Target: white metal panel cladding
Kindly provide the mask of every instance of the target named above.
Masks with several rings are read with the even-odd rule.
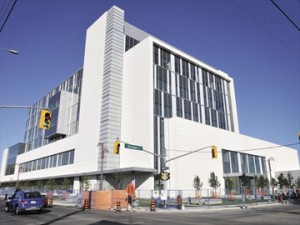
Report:
[[[114,7],[108,11],[107,15],[104,60],[103,74],[102,91],[101,107],[100,130],[100,142],[105,144],[107,149],[113,149],[113,143],[121,134],[121,123],[122,89],[123,58],[124,48],[124,12],[116,7]],[[118,168],[119,166],[119,158],[111,154],[106,156],[107,163],[104,165],[105,169]]]

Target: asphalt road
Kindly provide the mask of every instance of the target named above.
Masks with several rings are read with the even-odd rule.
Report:
[[[79,208],[54,205],[54,207],[45,209],[42,214],[30,212],[16,216],[13,212],[6,213],[4,209],[4,201],[0,201],[0,225],[86,225],[126,225],[130,224],[135,225],[204,225],[212,224],[223,225],[245,225],[249,224],[284,225],[300,225],[300,205],[292,204],[275,204],[260,206],[253,206],[243,209],[237,208],[223,208],[197,209],[180,211],[175,209],[171,210],[160,210],[153,212],[142,210],[135,212],[130,212],[124,211],[120,212],[110,211],[88,210],[83,211]]]

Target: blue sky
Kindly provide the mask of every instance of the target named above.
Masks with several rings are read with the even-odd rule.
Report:
[[[0,105],[32,105],[83,65],[86,29],[98,18],[113,5],[117,6],[125,10],[125,20],[135,26],[199,59],[204,62],[229,74],[234,80],[239,119],[240,133],[250,136],[282,145],[298,142],[298,133],[300,129],[300,33],[269,0],[172,0],[124,0],[120,1],[102,0],[19,0],[0,35],[0,48],[16,49],[21,53],[16,56],[0,50]],[[0,109],[0,150],[23,141],[24,135],[27,109]],[[276,2],[299,27],[300,23],[300,2],[296,0],[276,0]],[[294,145],[293,148],[299,149],[299,145]]]

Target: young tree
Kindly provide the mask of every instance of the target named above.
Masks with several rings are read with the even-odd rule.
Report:
[[[248,187],[249,186],[251,182],[251,178],[244,175],[240,177],[241,185],[243,187]]]
[[[199,198],[200,196],[200,194],[199,193],[203,185],[203,184],[200,180],[199,176],[197,176],[199,175],[195,176],[193,186],[195,189],[196,197]]]
[[[39,180],[40,181],[37,181],[35,185],[36,187],[39,191],[44,192],[44,185],[43,181]]]
[[[70,184],[71,182],[69,178],[64,178],[63,182],[62,183],[62,189],[64,190],[68,190],[70,186]]]
[[[226,177],[224,178],[225,182],[225,186],[226,192],[227,190],[230,194],[231,193],[231,189],[232,191],[234,185],[233,181],[230,177]]]
[[[287,177],[288,185],[291,189],[293,181],[294,178],[290,173],[289,171],[287,174]]]
[[[112,185],[116,190],[120,190],[122,189],[121,185],[121,181],[123,176],[121,173],[115,172],[117,173],[114,173],[111,179]]]
[[[269,182],[268,178],[263,176],[264,175],[260,175],[257,179],[257,177],[254,178],[256,178],[255,180],[256,186],[259,190],[260,188],[260,191],[264,189],[264,188],[268,186]]]
[[[215,190],[214,194],[216,195],[216,191],[219,186],[220,188],[220,181],[219,183],[218,178],[213,171],[212,173],[211,171],[210,176],[210,177],[208,181],[209,181],[210,185],[210,187],[214,188]]]
[[[287,186],[289,182],[287,178],[282,174],[284,173],[279,173],[281,174],[277,177],[279,186],[281,190],[283,187],[283,186]]]
[[[278,183],[275,178],[271,178],[270,185],[273,189],[274,188],[278,185]]]
[[[84,191],[88,191],[90,189],[91,185],[91,183],[90,183],[88,175],[87,176],[86,174],[81,177],[81,182],[80,182],[82,187]]]
[[[56,184],[54,179],[49,179],[46,184],[46,188],[51,191],[52,191],[56,188],[55,187]]]

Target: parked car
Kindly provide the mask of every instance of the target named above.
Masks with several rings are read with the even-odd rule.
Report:
[[[43,199],[40,193],[41,192],[34,191],[26,192],[19,190],[14,193],[12,197],[9,197],[5,204],[5,210],[6,212],[13,211],[17,214],[19,214],[22,212],[35,210],[41,213],[43,209]]]

